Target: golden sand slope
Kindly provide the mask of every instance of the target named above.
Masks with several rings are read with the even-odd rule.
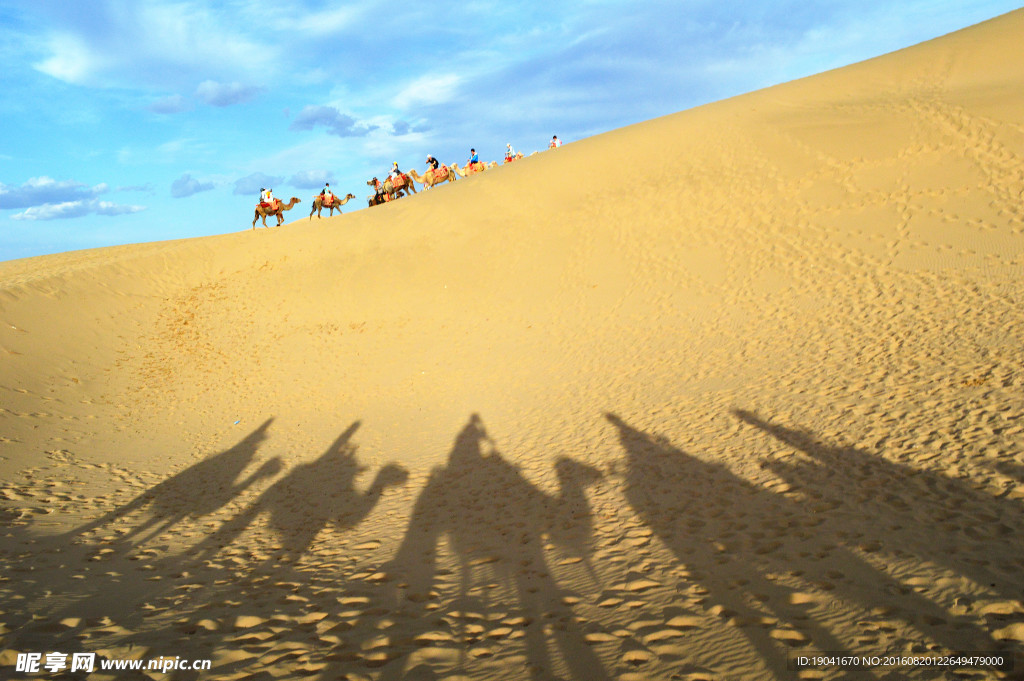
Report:
[[[1024,312],[1024,61],[1013,58],[1024,35],[1023,11],[869,62],[601,135],[370,211],[205,239],[105,249],[0,264],[0,429],[3,511],[0,670],[20,651],[100,652],[112,658],[165,655],[215,659],[204,679],[336,678],[631,679],[847,678],[835,669],[787,671],[792,655],[835,649],[867,654],[976,650],[1020,651],[1024,642]],[[940,678],[936,670],[910,669],[899,678]],[[973,671],[956,678],[993,678],[992,671]]]

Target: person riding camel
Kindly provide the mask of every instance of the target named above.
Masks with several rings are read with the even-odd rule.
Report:
[[[440,165],[436,158],[432,156],[428,156],[426,160],[426,164],[430,166],[433,170],[437,170]]]
[[[336,197],[330,187],[329,183],[325,183],[325,187],[321,190],[320,194],[321,200],[322,205],[326,205],[328,206],[332,205]]]
[[[390,173],[391,177],[397,179],[401,177],[401,172],[398,166],[397,161],[393,161],[393,166]]]
[[[505,157],[505,161],[508,162],[514,160],[516,157],[516,151],[512,148],[510,143],[506,145],[507,148]]]
[[[272,189],[261,188],[260,203],[265,206],[270,207],[274,207],[275,200],[272,194]]]
[[[561,140],[558,139],[558,138],[557,135],[553,136],[551,141],[549,144],[549,148],[557,148],[561,146]]]

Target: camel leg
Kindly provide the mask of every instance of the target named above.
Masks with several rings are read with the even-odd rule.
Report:
[[[256,222],[259,218],[259,210],[255,211],[254,219],[252,223],[252,228],[254,231]]]

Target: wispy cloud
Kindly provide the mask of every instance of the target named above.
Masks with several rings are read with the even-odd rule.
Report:
[[[34,65],[37,70],[64,82],[81,85],[89,83],[96,73],[108,67],[110,60],[88,43],[85,37],[69,31],[52,34],[48,41],[50,56]]]
[[[212,190],[215,185],[211,182],[202,182],[190,176],[187,172],[174,181],[171,186],[171,195],[175,198],[185,198],[201,192]]]
[[[47,204],[31,207],[24,211],[11,216],[12,220],[37,221],[78,218],[91,214],[113,216],[134,213],[145,210],[146,206],[124,205],[94,199],[89,201],[82,200]]]
[[[264,91],[264,88],[255,86],[247,86],[237,82],[223,84],[212,80],[206,80],[199,85],[196,91],[196,96],[212,106],[225,107],[246,102],[251,100]]]
[[[145,108],[151,112],[159,114],[169,114],[180,113],[191,109],[193,105],[180,95],[172,95],[157,100]]]
[[[356,120],[350,116],[343,114],[336,108],[328,106],[305,106],[288,128],[292,130],[312,130],[318,126],[323,126],[332,134],[342,137],[357,137],[364,136],[376,128],[376,125],[357,124]]]
[[[52,30],[42,44],[47,56],[33,64],[37,70],[60,80],[78,85],[105,87],[116,86],[150,86],[154,81],[173,88],[200,80],[200,75],[250,79],[268,71],[279,59],[279,45],[261,43],[257,34],[250,29],[259,23],[241,10],[189,2],[121,2],[99,0],[89,3],[64,3],[59,12],[50,12],[46,15]]]
[[[119,186],[115,189],[120,192],[150,192],[154,189],[152,183],[148,183],[141,185],[137,185]]]
[[[269,176],[262,173],[253,173],[236,181],[233,194],[240,195],[254,195],[261,191],[262,188],[273,188],[274,185],[283,182],[284,177],[279,177]]]
[[[58,181],[46,176],[31,178],[20,186],[10,186],[0,183],[0,209],[15,209],[52,203],[77,202],[93,198],[109,190],[108,184],[103,183],[91,187],[73,180]]]
[[[332,36],[343,30],[356,26],[360,20],[367,12],[367,7],[352,6],[337,8],[316,12],[301,12],[284,21],[289,24],[284,30],[298,31],[308,36]]]
[[[299,172],[294,175],[289,179],[288,184],[295,187],[307,189],[314,188],[320,188],[327,182],[335,182],[335,177],[332,172],[324,170],[308,170]]]
[[[393,105],[401,109],[406,109],[412,106],[427,104],[431,105],[442,104],[451,100],[456,93],[462,80],[460,76],[453,74],[442,74],[438,75],[426,75],[406,85],[393,99]]]

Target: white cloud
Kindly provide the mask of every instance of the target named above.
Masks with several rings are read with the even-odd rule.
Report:
[[[138,212],[145,210],[145,206],[129,205],[123,205],[94,199],[87,201],[73,201],[47,204],[31,207],[10,217],[14,220],[39,221],[43,220],[66,219],[81,217],[90,214],[95,214],[111,216]]]
[[[74,84],[90,84],[97,73],[107,66],[107,60],[95,50],[91,48],[81,36],[68,32],[51,35],[48,44],[51,56],[33,65],[36,69],[59,80]]]
[[[280,40],[263,41],[252,17],[227,8],[219,8],[192,2],[98,2],[67,5],[61,12],[44,14],[52,30],[43,40],[43,47],[50,55],[33,65],[37,70],[72,84],[103,87],[124,86],[178,88],[210,76],[247,81],[263,78],[281,61]]]
[[[93,198],[109,190],[108,184],[102,183],[91,187],[73,180],[58,181],[46,176],[31,178],[20,186],[10,186],[0,183],[0,208],[13,209],[58,202],[75,202]]]
[[[146,108],[153,113],[162,114],[170,114],[183,112],[192,109],[191,104],[179,95],[173,95],[156,100]]]
[[[453,98],[462,80],[460,76],[453,74],[443,74],[439,75],[426,75],[406,85],[392,100],[393,106],[404,109],[417,105],[433,105],[445,103]]]
[[[294,187],[306,189],[322,187],[325,182],[335,182],[334,173],[326,170],[307,170],[296,173],[289,179],[288,184]]]
[[[289,127],[289,129],[307,131],[312,130],[317,126],[323,126],[332,134],[342,137],[361,137],[376,129],[375,125],[370,126],[358,123],[354,118],[340,112],[337,108],[328,106],[314,106],[310,105],[303,108]]]
[[[298,31],[308,36],[318,36],[335,34],[357,25],[367,12],[367,7],[343,7],[317,12],[301,12],[287,19],[282,19],[286,24],[283,30],[291,30]]]
[[[201,192],[212,190],[215,185],[211,182],[202,182],[190,176],[187,172],[174,181],[171,186],[171,195],[175,198],[185,198]]]
[[[257,194],[264,187],[272,189],[274,185],[283,182],[284,178],[276,176],[269,176],[259,172],[256,172],[235,181],[235,187],[232,194],[241,195],[250,195]]]
[[[253,86],[247,86],[237,82],[229,83],[221,83],[211,80],[206,80],[199,85],[196,91],[196,96],[212,106],[223,107],[246,102],[257,96],[265,88]]]

